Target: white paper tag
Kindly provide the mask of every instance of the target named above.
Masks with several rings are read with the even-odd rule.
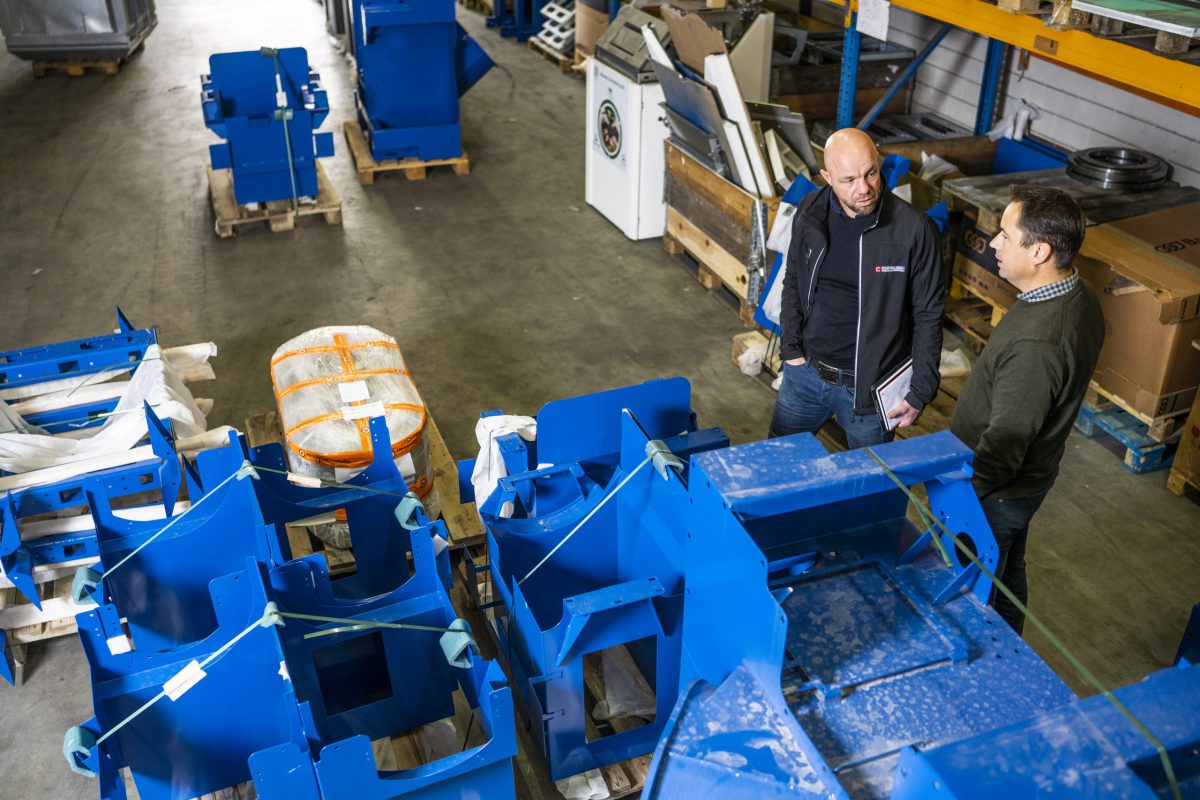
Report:
[[[132,649],[131,642],[127,636],[123,633],[116,636],[110,637],[106,641],[110,654],[115,656],[130,652]]]
[[[338,384],[338,389],[341,399],[344,404],[349,404],[355,402],[368,400],[370,396],[366,381],[359,381],[347,382]]]
[[[343,406],[342,413],[344,419],[349,421],[380,416],[384,416],[385,409],[383,403],[377,401],[366,405],[356,406]]]
[[[163,690],[172,701],[176,701],[185,693],[203,678],[206,674],[197,660],[192,660],[178,673],[163,685]]]
[[[278,673],[283,679],[290,682],[290,675],[287,666],[286,661],[280,661],[280,665]]]
[[[287,472],[287,480],[291,483],[298,486],[312,488],[320,488],[322,484],[321,478],[314,476],[308,476],[292,472]]]

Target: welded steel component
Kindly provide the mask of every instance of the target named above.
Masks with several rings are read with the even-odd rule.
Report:
[[[212,169],[231,169],[236,203],[245,204],[316,197],[319,191],[315,159],[334,155],[332,132],[316,132],[329,113],[328,98],[318,73],[310,68],[305,48],[265,49],[255,51],[215,54],[209,57],[209,74],[201,76],[201,104],[206,126],[226,141],[209,146]]]
[[[1082,702],[987,605],[991,581],[954,546],[948,530],[991,571],[999,551],[970,485],[970,451],[946,432],[831,456],[808,434],[749,444],[693,457],[689,487],[681,692],[647,778],[643,797],[800,798],[1011,798],[1049,794],[1067,797],[1170,797],[1155,747],[1101,696]],[[1180,781],[1193,788],[1197,778],[1194,750],[1200,739],[1200,673],[1179,669],[1162,673],[1121,693],[1174,754]],[[922,532],[905,518],[912,488],[923,486],[937,526]]]
[[[455,613],[437,573],[433,538],[442,527],[425,519],[412,536],[413,578],[391,592],[364,600],[338,598],[320,557],[312,556],[272,569],[250,558],[240,571],[212,580],[210,605],[216,616],[216,628],[202,640],[161,652],[123,629],[117,608],[108,604],[80,616],[80,637],[92,668],[95,717],[67,736],[68,759],[75,770],[98,775],[102,800],[125,797],[119,770],[129,767],[140,797],[149,800],[198,796],[253,779],[258,796],[268,800],[414,799],[445,800],[470,796],[502,799],[514,797],[511,760],[517,751],[510,696],[502,672],[468,648],[449,656],[437,631],[455,628]],[[404,772],[378,770],[370,742],[455,716],[455,695],[465,702],[478,735],[451,754]],[[165,686],[173,692],[122,726],[122,722]],[[294,614],[352,621],[357,624],[297,618]],[[168,680],[174,676],[200,674],[193,683]]]
[[[539,413],[536,445],[507,436],[505,456],[511,472],[488,498],[477,498],[487,528],[491,578],[497,603],[490,611],[494,633],[553,779],[558,779],[652,751],[675,698],[679,671],[679,616],[682,610],[684,530],[676,524],[686,514],[688,473],[685,460],[694,453],[727,446],[728,440],[719,430],[698,431],[690,407],[690,385],[680,377],[549,403]],[[637,688],[622,699],[618,679]],[[680,460],[678,470],[664,465],[669,452]],[[459,470],[470,473],[471,462],[463,462]]]
[[[1119,147],[1097,147],[1072,152],[1068,158],[1067,175],[1077,179],[1107,189],[1118,189],[1126,191],[1143,191],[1157,188],[1166,183],[1171,173],[1171,167],[1166,161],[1151,153],[1131,148]]]
[[[454,0],[424,0],[416,5],[408,0],[351,0],[355,58],[358,72],[356,97],[359,123],[370,145],[372,157],[377,161],[402,158],[431,160],[462,156],[459,99],[494,65],[491,59],[455,20]]]

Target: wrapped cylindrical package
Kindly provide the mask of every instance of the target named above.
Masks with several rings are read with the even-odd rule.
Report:
[[[426,407],[410,376],[396,340],[373,327],[361,326],[328,326],[306,332],[279,346],[271,361],[272,379],[291,470],[301,474],[340,481],[348,480],[371,463],[372,455],[369,420],[377,415],[386,417],[394,461],[407,484],[422,500],[430,517],[437,517],[438,507],[428,440]]]

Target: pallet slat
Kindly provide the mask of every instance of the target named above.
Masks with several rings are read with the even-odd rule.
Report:
[[[228,169],[215,170],[210,166],[206,167],[210,199],[215,219],[215,231],[220,238],[230,238],[236,236],[241,226],[266,222],[273,233],[294,230],[297,217],[321,215],[327,224],[337,225],[342,223],[342,202],[319,161],[316,165],[318,184],[318,195],[313,202],[302,202],[294,210],[290,200],[274,201],[252,208],[237,203],[233,184],[232,171]]]
[[[408,180],[425,180],[429,168],[439,166],[450,166],[456,175],[468,175],[470,170],[469,156],[464,152],[460,157],[444,159],[422,160],[413,158],[376,161],[371,154],[366,138],[357,122],[347,121],[344,125],[344,134],[354,162],[358,179],[361,185],[372,185],[378,173],[401,170]]]

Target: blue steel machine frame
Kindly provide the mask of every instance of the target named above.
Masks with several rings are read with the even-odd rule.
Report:
[[[32,573],[37,566],[97,558],[99,554],[95,527],[23,540],[22,519],[84,505],[86,484],[97,481],[111,499],[148,491],[160,492],[166,517],[172,514],[183,478],[169,423],[163,423],[148,406],[145,410],[152,457],[127,465],[42,485],[6,492],[0,500],[0,568],[18,591],[40,610],[43,604]],[[95,376],[114,370],[135,369],[158,339],[154,328],[135,329],[118,307],[114,333],[0,353],[0,384],[9,390],[62,379]],[[70,429],[84,429],[101,425],[119,400],[113,398],[97,401],[85,401],[51,412],[29,415],[25,420],[53,434]],[[0,676],[12,684],[15,678],[6,633],[0,630]]]
[[[231,169],[236,200],[241,205],[318,196],[317,158],[334,155],[332,132],[316,133],[329,113],[328,99],[318,73],[310,68],[304,48],[264,49],[257,51],[215,54],[209,58],[209,74],[202,76],[201,104],[206,126],[226,141],[209,146],[212,169]]]
[[[500,800],[513,797],[511,759],[516,750],[511,698],[499,666],[478,657],[466,626],[457,620],[447,592],[448,553],[435,554],[434,537],[446,537],[444,525],[402,500],[408,490],[393,463],[385,420],[371,420],[374,463],[348,484],[315,489],[289,483],[281,445],[250,449],[236,433],[227,447],[201,452],[187,475],[193,506],[171,526],[120,521],[107,510],[100,483],[91,484],[106,574],[90,582],[97,609],[78,616],[80,635],[92,669],[95,718],[69,732],[63,750],[74,770],[98,776],[102,800],[125,798],[119,770],[128,766],[143,799],[197,796],[252,779],[261,798],[450,800],[471,792]],[[412,770],[379,772],[370,742],[454,715],[454,692],[461,691],[488,741]],[[320,557],[291,560],[284,525],[344,508],[360,571],[332,582]],[[170,686],[169,679],[186,668],[200,671],[200,681],[141,715],[129,716]]]
[[[494,65],[491,59],[455,20],[454,0],[352,0],[352,21],[358,76],[356,98],[359,122],[375,160],[414,158],[424,161],[462,156],[459,99]]]
[[[498,600],[490,615],[495,635],[551,775],[555,780],[650,752],[661,732],[677,690],[684,542],[670,520],[685,513],[687,501],[686,469],[636,469],[647,457],[647,444],[657,439],[682,460],[696,452],[728,446],[728,440],[720,430],[696,430],[688,381],[676,378],[549,403],[538,412],[538,442],[529,445],[515,435],[503,437],[501,445],[510,474],[479,507],[487,529],[491,578]],[[601,738],[588,737],[584,668],[585,656],[623,645],[641,672],[656,689],[656,712],[651,723]],[[622,484],[618,499],[600,509],[600,502]],[[461,462],[460,473],[469,473],[473,462]],[[579,535],[567,541],[564,537],[579,524]],[[507,503],[514,507],[511,516],[500,513]]]

